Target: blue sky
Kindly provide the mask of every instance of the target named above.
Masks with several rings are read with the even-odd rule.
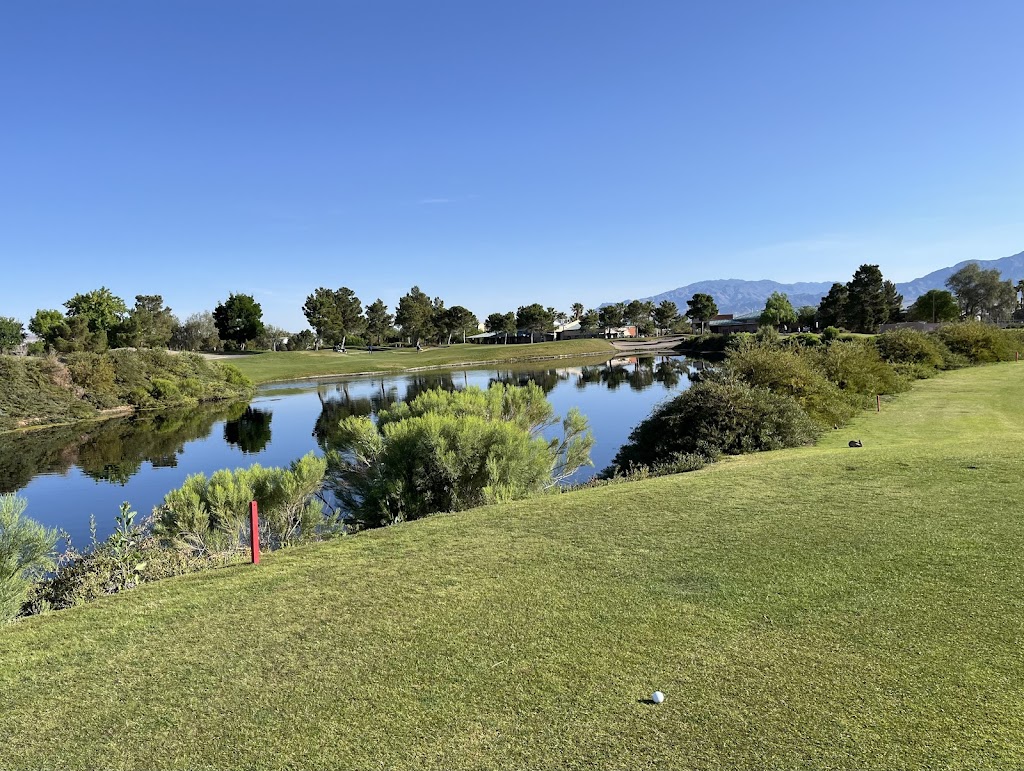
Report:
[[[433,1],[33,0],[0,9],[0,259],[4,284],[0,312],[26,320],[40,307],[58,307],[73,294],[106,285],[130,302],[135,294],[159,293],[180,316],[211,308],[233,291],[255,294],[267,321],[293,330],[304,326],[301,303],[316,286],[349,286],[367,303],[379,296],[391,306],[412,284],[481,315],[533,302],[564,307],[653,294],[702,279],[846,280],[862,262],[879,263],[886,277],[904,281],[964,259],[993,259],[1024,250],[1024,107],[1019,35],[1024,23],[1024,2],[780,2]]]

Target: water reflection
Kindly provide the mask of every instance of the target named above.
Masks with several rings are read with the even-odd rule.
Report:
[[[260,452],[267,446],[271,439],[271,430],[270,425],[273,414],[269,411],[246,406],[240,415],[234,419],[228,419],[224,426],[224,439],[228,444],[237,446],[244,454],[255,454]]]
[[[108,420],[101,423],[79,424],[5,435],[0,443],[0,492],[14,492],[28,484],[35,477],[42,474],[65,473],[77,465],[91,479],[124,485],[147,461],[154,467],[175,467],[185,442],[208,436],[215,422],[247,408],[243,404],[202,406],[186,410],[142,414]]]

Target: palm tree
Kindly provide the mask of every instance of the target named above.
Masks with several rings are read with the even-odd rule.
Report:
[[[572,320],[579,320],[583,316],[584,312],[584,305],[578,302],[574,302],[570,307]]]

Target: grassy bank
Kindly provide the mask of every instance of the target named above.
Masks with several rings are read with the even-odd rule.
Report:
[[[199,403],[239,399],[252,395],[252,384],[235,369],[188,353],[176,354],[161,350],[119,349],[100,354],[79,352],[55,357],[0,356],[0,431],[32,426],[60,424],[151,408],[193,407]]]
[[[395,768],[1010,768],[1024,766],[1024,576],[1019,568],[1024,535],[1019,499],[1020,427],[1024,421],[1024,365],[1002,364],[951,372],[923,383],[812,447],[731,458],[704,471],[470,511],[272,554],[262,564],[175,579],[0,630],[0,749],[5,767],[224,768],[372,767]],[[657,687],[669,698],[658,708],[640,701]]]
[[[255,383],[290,380],[308,377],[377,372],[391,372],[416,368],[452,366],[497,361],[502,362],[604,353],[612,356],[617,352],[606,340],[589,339],[546,343],[507,345],[458,344],[442,348],[431,348],[417,352],[415,348],[391,349],[370,353],[365,350],[350,349],[343,354],[327,350],[317,351],[269,352],[233,357],[229,360]]]

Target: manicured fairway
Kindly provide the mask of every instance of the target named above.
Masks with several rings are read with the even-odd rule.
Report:
[[[328,350],[317,351],[269,352],[228,357],[223,360],[234,364],[256,383],[294,379],[306,377],[374,372],[390,372],[414,368],[449,366],[496,361],[515,361],[601,353],[612,356],[617,350],[605,340],[587,339],[547,343],[500,345],[461,344],[440,348],[428,348],[422,351],[411,348],[373,351],[350,349],[343,354]]]
[[[0,629],[0,768],[650,768],[1007,769],[1024,767],[1024,507],[1023,502],[1024,364],[1004,364],[954,372],[924,383],[813,447],[729,460],[701,472],[475,510],[270,555],[263,564],[167,581],[92,605]],[[640,701],[657,688],[668,696],[660,707]]]

